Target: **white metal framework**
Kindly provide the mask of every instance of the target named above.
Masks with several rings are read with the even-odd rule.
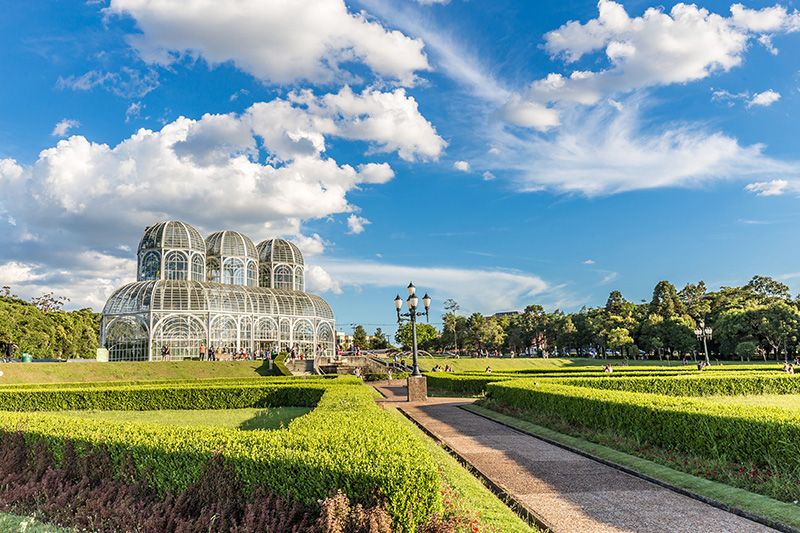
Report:
[[[169,345],[169,360],[199,357],[199,346],[218,347],[227,351],[244,349],[248,352],[295,349],[312,357],[319,353],[333,353],[335,324],[331,308],[321,297],[304,292],[304,263],[301,252],[294,244],[278,239],[261,242],[257,250],[249,238],[234,231],[216,232],[203,241],[196,229],[182,222],[161,222],[147,228],[138,250],[138,281],[125,285],[112,294],[102,311],[101,344],[109,350],[109,360],[158,360],[161,356],[161,347]],[[268,279],[257,275],[258,271],[271,273]]]

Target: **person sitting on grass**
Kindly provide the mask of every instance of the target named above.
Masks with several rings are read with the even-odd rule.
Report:
[[[613,373],[613,367],[609,364],[604,367],[604,372],[607,373]]]
[[[492,371],[491,367],[489,366],[487,366],[485,372],[486,373],[491,373]]]

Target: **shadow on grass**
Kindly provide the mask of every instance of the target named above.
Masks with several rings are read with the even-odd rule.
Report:
[[[280,407],[278,408],[270,409],[257,412],[253,417],[242,422],[238,427],[242,431],[256,430],[270,430],[279,429],[288,425],[293,419],[311,412],[311,408],[301,407]]]

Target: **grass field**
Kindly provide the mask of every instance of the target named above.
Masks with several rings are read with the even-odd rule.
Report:
[[[110,363],[88,362],[60,363],[12,363],[0,364],[0,370],[3,374],[0,378],[0,384],[76,382],[192,379],[238,377],[253,377],[270,375],[269,365],[262,361],[197,361],[163,362],[118,362]]]
[[[219,410],[170,410],[148,411],[104,411],[98,410],[76,411],[59,411],[57,414],[126,422],[138,422],[185,426],[198,426],[221,427],[244,430],[265,430],[278,429],[287,425],[295,418],[302,416],[310,412],[312,408],[296,407],[279,407],[270,409],[256,408]]]

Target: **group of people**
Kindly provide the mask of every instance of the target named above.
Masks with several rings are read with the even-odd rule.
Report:
[[[443,367],[439,365],[437,365],[432,368],[432,372],[453,372],[453,370],[452,366],[448,365],[446,365]]]
[[[793,364],[784,361],[783,367],[783,371],[793,375],[795,373]],[[795,364],[797,364],[798,359],[795,359]]]
[[[253,360],[257,359],[270,360],[278,355],[278,347],[273,347],[272,352],[261,349],[250,351],[244,348],[237,349],[226,346],[218,347],[211,346],[207,348],[203,342],[199,349],[199,360],[216,361],[221,359],[242,360]],[[169,361],[170,357],[171,348],[169,344],[162,344],[160,351],[162,361]]]

